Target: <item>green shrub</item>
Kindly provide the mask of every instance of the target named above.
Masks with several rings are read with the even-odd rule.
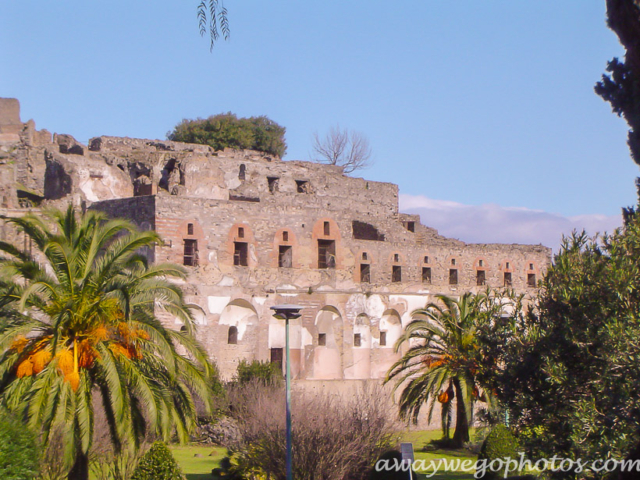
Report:
[[[40,450],[37,439],[36,434],[27,428],[18,418],[3,410],[0,413],[0,477],[4,480],[25,480],[34,478],[38,475],[39,471]]]
[[[148,452],[141,459],[131,479],[132,480],[184,480],[182,472],[168,447],[162,442],[157,441],[153,444]]]
[[[502,459],[506,462],[508,458],[515,460],[519,460],[522,449],[517,439],[505,425],[496,425],[491,431],[483,443],[478,457],[478,461],[486,461],[486,465],[490,465],[493,460]],[[491,479],[504,477],[504,469],[497,471],[493,471],[488,467],[484,476],[477,478]]]
[[[283,379],[281,368],[278,364],[270,362],[263,362],[255,360],[251,362],[249,362],[243,359],[239,363],[237,368],[236,379],[238,383],[245,383],[253,381],[257,381],[266,385],[280,385]]]
[[[168,140],[208,145],[217,150],[221,150],[225,148],[250,149],[281,157],[286,153],[286,142],[284,138],[286,129],[265,116],[245,118],[239,118],[234,114],[230,112],[212,116],[206,119],[184,120],[175,127],[173,131],[167,134]]]

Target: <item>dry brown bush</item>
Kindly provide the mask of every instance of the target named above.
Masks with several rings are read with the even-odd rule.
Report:
[[[292,395],[293,477],[302,480],[358,480],[366,478],[371,467],[379,456],[391,447],[393,435],[397,428],[395,421],[395,410],[388,397],[380,387],[368,387],[348,399],[338,396],[326,394],[315,395],[300,393]],[[238,421],[242,434],[239,443],[228,446],[231,456],[232,472],[247,479],[268,478],[275,480],[285,479],[285,398],[283,389],[252,383],[233,387],[229,392],[232,416]]]

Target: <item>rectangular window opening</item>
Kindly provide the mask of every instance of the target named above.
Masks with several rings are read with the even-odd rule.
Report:
[[[397,283],[402,281],[402,273],[401,266],[393,266],[392,269],[392,281],[393,283]]]
[[[511,272],[505,272],[504,275],[504,287],[511,287],[512,285],[512,276]]]
[[[197,253],[197,240],[185,239],[184,242],[184,246],[183,265],[188,266],[197,266],[198,262]]]
[[[283,241],[288,242],[289,240],[289,233],[286,231],[284,231],[283,234]]]
[[[429,284],[431,283],[431,268],[429,267],[423,267],[422,270],[422,283]]]
[[[292,246],[285,246],[281,245],[279,248],[279,268],[292,268]]]
[[[238,230],[238,238],[244,238],[244,229],[243,227],[239,227]]]
[[[189,223],[187,226],[187,234],[189,235],[193,235],[194,233],[194,227],[192,223]]]
[[[336,256],[335,241],[331,240],[318,240],[318,268],[323,269],[331,269],[335,268],[336,264]]]
[[[370,265],[368,264],[361,264],[360,267],[360,279],[361,283],[370,283],[370,278],[371,280],[370,273]]]
[[[529,287],[536,287],[537,285],[536,279],[536,275],[534,274],[528,274],[527,277],[527,283]]]
[[[310,193],[310,190],[309,181],[303,180],[296,180],[297,193]]]
[[[361,334],[357,333],[355,334],[354,335],[354,347],[360,347],[362,343]]]
[[[318,338],[318,345],[321,346],[326,346],[326,333],[319,333]]]
[[[458,270],[456,269],[450,269],[449,272],[449,284],[452,285],[457,285],[458,283]]]
[[[248,244],[245,242],[234,242],[234,266],[248,266]]]
[[[326,220],[323,225],[323,231],[325,236],[329,236],[330,234],[330,222],[326,222]]]
[[[411,232],[415,232],[415,222],[413,221],[408,221],[406,225],[407,230]]]
[[[383,331],[381,331],[380,334],[380,346],[386,346],[387,344],[387,332]]]
[[[270,193],[273,194],[279,191],[279,177],[267,177],[268,183],[268,188]]]
[[[486,282],[486,274],[484,270],[478,270],[477,273],[477,286],[484,286]]]

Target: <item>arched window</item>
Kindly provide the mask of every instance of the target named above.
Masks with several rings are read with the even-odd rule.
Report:
[[[230,326],[228,332],[228,344],[233,345],[237,344],[238,340],[238,331],[236,326]]]

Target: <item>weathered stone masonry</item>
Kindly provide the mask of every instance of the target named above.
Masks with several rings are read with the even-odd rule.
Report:
[[[486,244],[470,244],[440,236],[437,231],[421,224],[418,217],[398,213],[398,186],[348,177],[337,167],[298,161],[284,161],[255,152],[226,150],[218,153],[208,147],[165,141],[107,137],[93,138],[86,147],[67,135],[55,135],[35,130],[34,122],[21,123],[17,100],[0,98],[0,191],[3,213],[13,215],[46,205],[73,203],[130,219],[143,229],[156,230],[164,240],[147,254],[153,261],[185,264],[191,275],[184,287],[189,301],[202,307],[196,315],[199,337],[227,379],[233,376],[239,359],[281,360],[284,346],[284,325],[272,317],[269,307],[279,303],[297,303],[304,306],[302,318],[292,323],[293,376],[306,386],[315,381],[381,379],[397,357],[392,347],[414,309],[422,307],[438,293],[457,295],[490,287],[511,286],[520,292],[531,293],[550,261],[550,250],[542,246]],[[178,321],[165,315],[162,319],[172,328],[181,328]]]

